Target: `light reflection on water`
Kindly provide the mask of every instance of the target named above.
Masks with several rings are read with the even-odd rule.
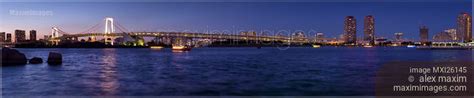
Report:
[[[373,78],[378,67],[384,63],[391,61],[468,61],[472,60],[472,51],[461,50],[435,51],[404,48],[388,48],[384,47],[372,48],[348,48],[338,47],[306,48],[292,48],[281,50],[277,48],[196,48],[188,52],[173,52],[169,49],[154,50],[150,49],[18,49],[26,54],[28,58],[36,56],[46,59],[49,51],[57,51],[63,54],[63,66],[50,66],[46,64],[30,65],[14,67],[2,67],[3,95],[133,95],[373,95]]]
[[[118,83],[117,79],[116,60],[116,49],[104,49],[104,51],[103,62],[107,62],[105,64],[101,66],[102,68],[100,76],[101,78],[101,83],[100,85],[104,93],[104,95],[115,95],[119,86]]]

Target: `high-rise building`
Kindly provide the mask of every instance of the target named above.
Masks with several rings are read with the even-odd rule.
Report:
[[[367,15],[369,16],[365,16],[364,21],[364,39],[365,41],[369,41],[369,44],[374,45],[375,39],[375,30],[374,17],[371,15]]]
[[[356,20],[354,16],[346,16],[344,24],[345,24],[344,29],[344,33],[345,39],[344,41],[349,44],[355,44],[357,39],[356,32]]]
[[[31,41],[36,41],[36,38],[37,34],[36,36],[37,32],[36,30],[30,30],[29,32],[30,36],[29,34],[30,38],[29,36],[30,40]]]
[[[25,32],[24,30],[15,30],[15,42],[22,42],[26,41],[26,37]]]
[[[428,31],[429,29],[425,26],[421,26],[420,29],[420,42],[428,42],[429,41],[428,38]]]
[[[395,40],[398,41],[402,41],[402,39],[403,33],[400,32],[398,33],[393,34],[395,35]]]
[[[472,19],[471,21],[472,17],[467,13],[464,12],[460,14],[457,18],[457,36],[459,41],[468,42],[472,41]]]
[[[5,40],[5,32],[0,32],[0,42],[4,42]]]
[[[6,34],[6,42],[12,42],[12,37],[11,33],[7,33],[9,34]]]

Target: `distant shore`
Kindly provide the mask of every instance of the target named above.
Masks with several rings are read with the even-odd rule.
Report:
[[[58,45],[53,45],[47,44],[43,42],[30,42],[32,43],[21,44],[17,44],[13,47],[16,48],[149,48],[155,46],[159,46],[163,48],[171,48],[172,46],[168,44],[158,43],[150,43],[138,45],[110,45],[100,42],[85,42],[65,43],[61,43]],[[297,43],[289,44],[281,42],[269,42],[261,41],[263,42],[247,41],[217,41],[209,44],[203,45],[195,45],[191,47],[315,47],[312,45],[316,45],[319,47],[366,47],[363,45],[345,45],[341,44],[333,45],[329,44],[311,43]],[[398,46],[391,46],[387,44],[383,44],[370,46],[371,47],[407,47],[405,46],[412,44],[410,43],[405,43]]]

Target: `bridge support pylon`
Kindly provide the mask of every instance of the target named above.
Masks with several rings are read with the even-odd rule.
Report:
[[[105,33],[104,38],[105,44],[109,45],[113,45],[114,43],[115,38],[113,36],[109,35],[114,32],[114,25],[113,18],[109,17],[106,17],[105,20]]]
[[[52,27],[51,38],[50,36],[49,40],[52,46],[53,45],[59,45],[60,39],[56,39],[60,37],[60,32],[59,34],[60,30],[56,27]]]

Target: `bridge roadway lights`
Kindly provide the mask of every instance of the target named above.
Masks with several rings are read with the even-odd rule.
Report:
[[[150,32],[152,33],[144,32],[146,33],[140,32],[131,32],[127,34],[138,36],[151,37],[149,36],[157,37],[161,37],[160,39],[163,43],[168,44],[172,44],[175,40],[175,38],[180,38],[183,40],[188,40],[185,38],[191,38],[191,39],[195,38],[200,39],[229,39],[244,40],[248,40],[269,41],[278,41],[296,43],[308,43],[308,40],[305,38],[293,38],[283,37],[271,36],[257,37],[257,38],[249,36],[230,35],[214,34],[193,34],[195,35],[190,34],[186,34],[187,36],[177,34],[174,32]],[[105,33],[100,33],[80,34],[75,35],[73,34],[67,36],[73,36],[84,37],[89,36],[90,40],[87,41],[92,42],[93,42],[97,41],[95,36],[111,37],[112,37],[111,40],[106,41],[113,44],[113,40],[115,36],[123,36],[120,34],[110,32],[109,34]],[[61,38],[63,37],[58,37]]]

